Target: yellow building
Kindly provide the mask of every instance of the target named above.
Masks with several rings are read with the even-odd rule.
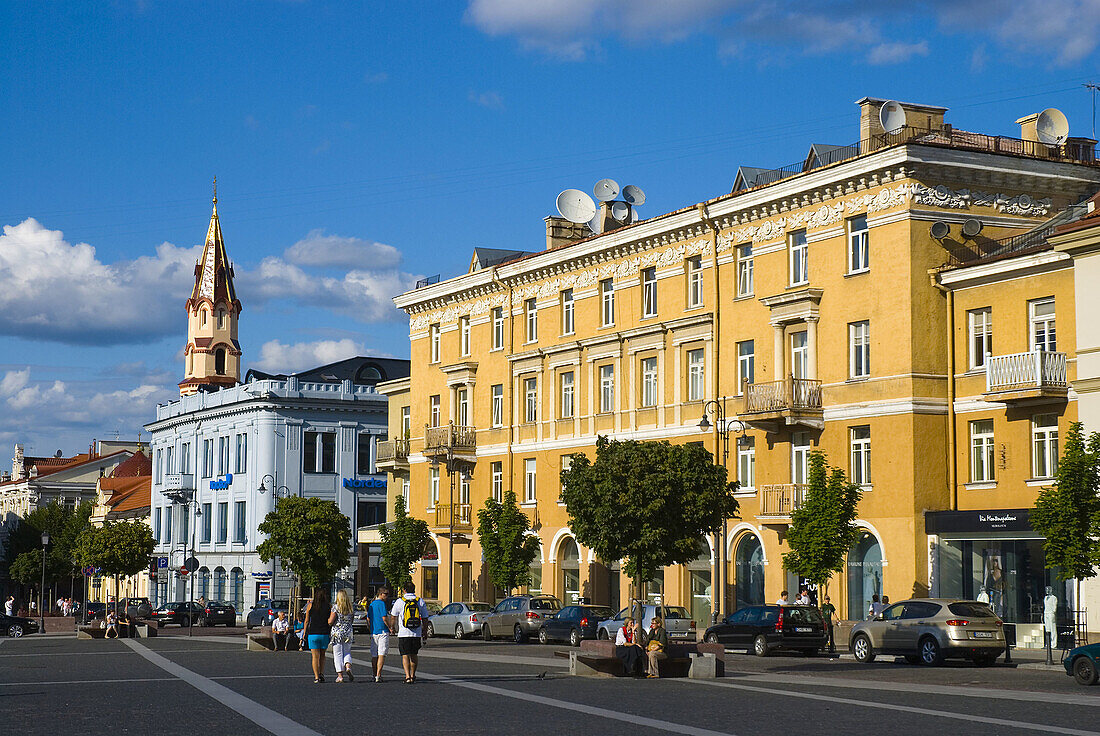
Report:
[[[379,465],[391,471],[391,493],[405,492],[411,513],[428,521],[436,542],[415,573],[424,595],[442,600],[493,599],[473,529],[485,497],[513,488],[543,544],[532,587],[568,601],[581,597],[618,607],[629,595],[617,562],[598,560],[573,539],[559,494],[559,473],[577,451],[592,454],[596,437],[721,444],[719,434],[698,428],[707,400],[720,402],[733,425],[727,466],[740,483],[740,514],[721,537],[701,541],[696,562],[663,571],[648,590],[670,605],[685,605],[701,627],[718,604],[724,611],[796,592],[801,582],[781,566],[791,511],[801,503],[809,451],[819,449],[865,488],[858,523],[865,533],[829,590],[843,617],[862,618],[873,593],[901,600],[937,584],[936,552],[952,534],[927,535],[924,512],[1027,507],[1041,480],[1028,469],[1034,416],[1065,426],[1075,411],[1066,391],[1016,398],[1008,386],[985,387],[984,363],[969,363],[966,319],[991,307],[998,328],[983,360],[1011,364],[1010,355],[1029,352],[1028,304],[1053,295],[1062,325],[1072,325],[1072,276],[1038,255],[1030,265],[995,266],[985,258],[1008,238],[1034,229],[1100,187],[1092,140],[1072,139],[1059,148],[1039,144],[1025,118],[1020,139],[961,132],[944,123],[945,108],[904,104],[908,126],[886,134],[879,123],[882,99],[859,100],[861,141],[846,147],[814,145],[805,161],[779,170],[739,169],[732,194],[622,227],[605,215],[605,232],[594,236],[557,217],[547,218],[545,252],[476,251],[468,273],[398,295],[394,302],[410,316],[411,377],[379,386],[390,398],[391,441],[379,448]],[[994,481],[968,477],[970,436],[992,418]],[[1048,360],[1072,372],[1073,352]]]
[[[92,512],[89,520],[92,526],[103,527],[106,522],[127,521],[134,523],[150,525],[150,498],[152,482],[152,463],[140,450],[132,457],[118,466],[110,476],[100,477],[96,484],[96,495]],[[149,597],[150,573],[146,570],[134,575],[119,579],[117,593],[118,597]],[[116,593],[116,584],[114,580],[105,576],[91,576],[88,580],[88,601],[103,602],[113,600]]]

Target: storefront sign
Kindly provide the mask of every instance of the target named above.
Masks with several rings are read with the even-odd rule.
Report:
[[[262,579],[270,579],[271,575],[270,571],[264,571],[260,572],[252,572],[251,575],[253,578]]]
[[[1009,509],[1003,510],[950,511],[925,512],[926,534],[952,533],[972,533],[1010,531],[1032,531],[1029,509]]]
[[[231,485],[233,478],[232,474],[226,474],[224,477],[217,480],[211,480],[209,483],[210,490],[228,490]]]
[[[388,486],[385,478],[368,478],[364,479],[344,478],[343,483],[344,488],[353,490],[358,489],[384,489]]]

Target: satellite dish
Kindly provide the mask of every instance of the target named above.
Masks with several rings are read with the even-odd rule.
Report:
[[[646,200],[645,194],[642,189],[634,185],[626,185],[622,191],[623,199],[629,204],[633,206],[638,206],[644,204]]]
[[[963,235],[968,238],[972,238],[978,235],[981,231],[983,227],[983,223],[979,220],[974,218],[965,219],[961,229]]]
[[[938,240],[944,239],[950,233],[950,227],[946,222],[940,221],[936,221],[931,226],[930,230],[932,237]]]
[[[885,132],[892,133],[900,130],[906,126],[906,115],[904,109],[901,104],[892,100],[883,103],[880,109],[879,116],[879,120]]]
[[[1055,108],[1048,108],[1039,113],[1036,122],[1036,133],[1040,142],[1049,145],[1062,145],[1068,137],[1069,128],[1068,121],[1064,113]]]
[[[620,189],[618,183],[611,179],[605,178],[597,182],[593,190],[597,200],[604,202],[614,199],[619,193]]]
[[[610,212],[613,218],[618,221],[624,223],[628,223],[632,209],[628,203],[621,201],[614,201],[610,203]]]
[[[601,234],[603,227],[603,212],[598,212],[586,223],[591,232],[596,235]]]
[[[565,219],[578,224],[589,222],[596,214],[596,205],[587,194],[577,189],[567,189],[559,194],[556,201],[556,205],[559,212]]]

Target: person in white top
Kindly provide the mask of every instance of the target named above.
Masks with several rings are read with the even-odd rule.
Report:
[[[796,602],[799,605],[810,605],[811,601],[807,589],[803,588],[800,592],[800,594]]]
[[[15,602],[13,596],[9,595],[4,605],[5,611],[6,616],[14,616],[14,606]]]
[[[777,600],[775,605],[780,606],[786,606],[790,605],[788,598],[788,590],[783,590],[779,599]]]
[[[396,599],[389,613],[397,625],[398,648],[402,658],[402,662],[405,673],[405,684],[415,684],[415,675],[418,662],[418,653],[424,637],[424,629],[423,624],[429,616],[429,612],[423,600],[415,595],[415,585],[410,581],[404,584],[404,595]]]
[[[273,633],[275,651],[287,651],[288,643],[288,636],[290,624],[284,611],[279,611],[277,618],[273,620],[271,624]]]

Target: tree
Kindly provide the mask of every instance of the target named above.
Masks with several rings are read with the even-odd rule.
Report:
[[[339,571],[348,565],[351,540],[350,521],[333,501],[292,496],[280,500],[277,509],[268,513],[258,529],[268,537],[256,550],[265,563],[277,555],[283,559],[285,565],[295,572],[303,584],[313,587],[328,585]]]
[[[1057,571],[1060,578],[1076,580],[1076,600],[1079,606],[1081,580],[1095,576],[1100,554],[1094,538],[1100,530],[1100,504],[1097,493],[1100,482],[1100,434],[1093,432],[1086,442],[1082,423],[1076,421],[1070,425],[1055,476],[1054,484],[1041,490],[1030,516],[1033,528],[1044,536],[1043,546],[1046,567]]]
[[[411,569],[413,564],[422,558],[431,538],[427,523],[423,520],[409,516],[406,512],[404,496],[398,493],[394,502],[394,520],[382,526],[381,533],[380,568],[389,584],[399,591],[411,578]]]
[[[530,522],[529,517],[519,509],[514,491],[509,489],[504,494],[502,503],[490,497],[486,500],[485,507],[478,512],[478,535],[489,577],[493,584],[510,594],[513,589],[530,583],[530,565],[539,554],[541,543],[537,536],[529,534]]]
[[[106,575],[115,577],[115,601],[119,596],[119,577],[128,577],[146,569],[156,544],[149,526],[141,521],[106,522],[102,528],[89,527],[80,533],[74,543],[74,560],[78,565],[100,567]]]
[[[77,537],[83,529],[87,527],[92,508],[91,502],[85,501],[72,510],[56,501],[31,511],[25,518],[19,520],[8,537],[5,547],[5,558],[11,561],[9,576],[27,586],[39,587],[42,569],[41,548],[41,537],[44,532],[49,534],[50,540],[46,555],[46,582],[55,584],[68,579],[72,588],[72,578],[77,572],[74,562],[74,545]],[[20,558],[25,558],[24,562],[17,565]]]
[[[736,516],[738,504],[733,494],[738,485],[727,481],[725,468],[715,464],[709,451],[699,445],[674,445],[666,442],[611,441],[602,436],[597,438],[595,463],[582,453],[574,455],[570,469],[562,471],[563,499],[576,541],[592,549],[602,561],[626,560],[625,570],[640,596],[642,582],[650,580],[661,567],[689,562],[698,556],[699,539],[720,529],[724,519]]]
[[[817,451],[810,453],[807,490],[803,503],[793,513],[787,535],[787,543],[791,551],[783,555],[784,567],[828,591],[827,584],[832,575],[843,570],[846,554],[858,538],[859,531],[854,522],[862,492],[858,486],[848,481],[843,470],[837,467],[828,467],[825,454]]]

